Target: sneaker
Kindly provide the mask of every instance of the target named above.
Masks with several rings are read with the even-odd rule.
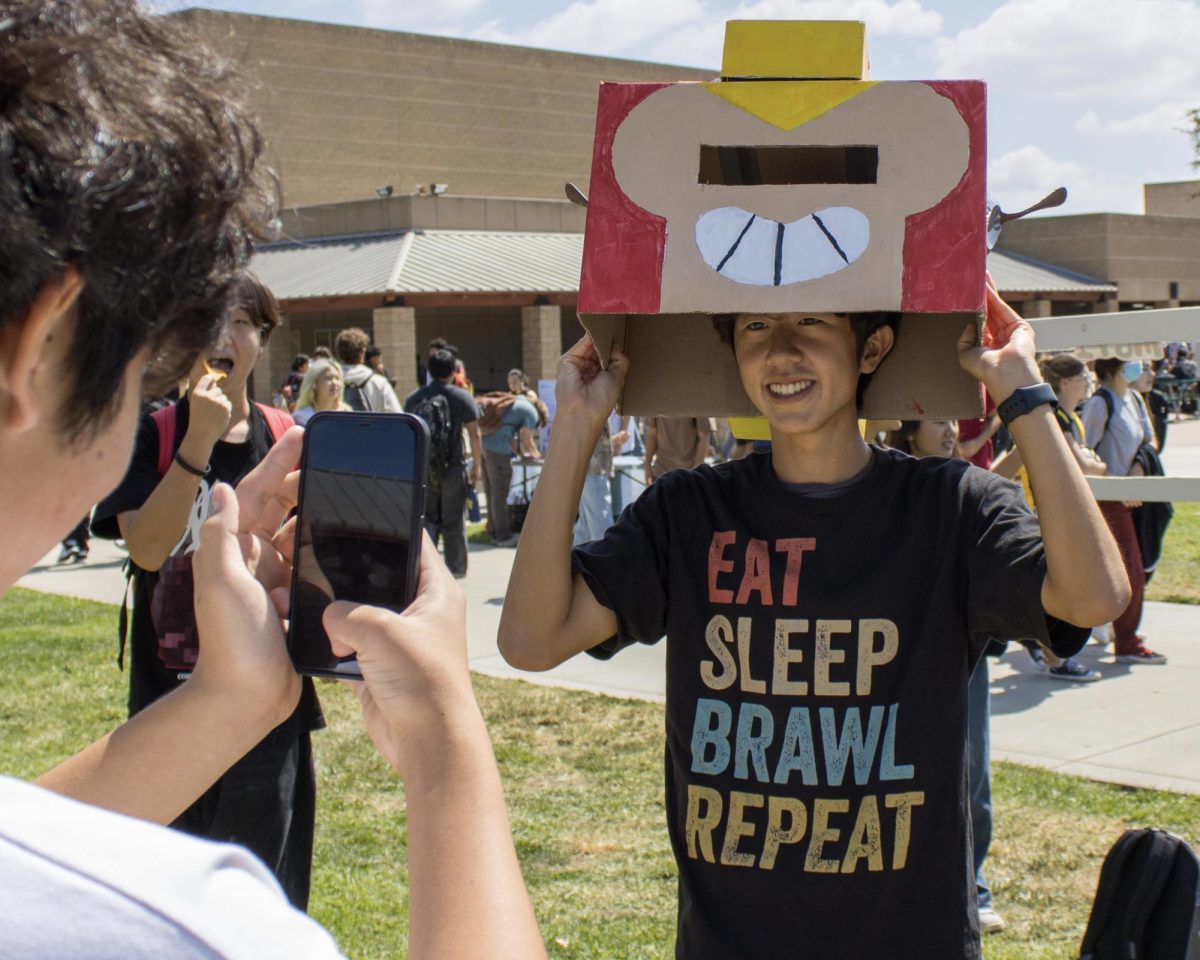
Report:
[[[73,542],[65,542],[62,546],[61,551],[55,563],[61,564],[69,562],[74,560],[77,547]]]
[[[497,547],[501,547],[505,548],[510,547],[514,547],[518,544],[519,538],[516,534],[512,534],[508,538],[502,539],[494,539],[493,544]]]
[[[993,907],[985,907],[978,910],[981,931],[984,933],[992,933],[999,932],[1005,929],[1005,923],[1003,919]]]
[[[1165,664],[1168,659],[1164,656],[1142,645],[1130,653],[1118,654],[1115,657],[1116,662],[1121,663]]]
[[[1102,675],[1097,671],[1091,670],[1072,658],[1068,658],[1058,666],[1049,668],[1048,675],[1052,678],[1063,680],[1086,683],[1100,680]]]

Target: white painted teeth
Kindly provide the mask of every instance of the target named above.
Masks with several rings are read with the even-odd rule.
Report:
[[[695,224],[695,242],[705,262],[723,276],[741,284],[781,286],[820,278],[840,271],[860,257],[869,243],[869,221],[863,213],[851,207],[826,208],[786,224],[758,216],[738,207],[723,207],[705,212]]]
[[[780,384],[770,384],[768,388],[772,393],[785,396],[792,395],[805,389],[811,385],[812,381],[805,381],[796,383]]]

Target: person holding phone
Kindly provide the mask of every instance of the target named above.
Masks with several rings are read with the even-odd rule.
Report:
[[[274,216],[272,178],[259,162],[263,141],[232,91],[225,68],[171,19],[145,15],[133,0],[24,0],[6,5],[0,31],[0,159],[20,189],[0,190],[0,462],[0,520],[7,548],[0,553],[0,593],[6,591],[126,472],[142,392],[161,393],[213,342],[254,237],[265,235]],[[49,958],[137,956],[283,958],[340,956],[328,932],[290,905],[266,866],[245,850],[163,829],[296,709],[302,687],[285,652],[282,630],[293,528],[281,525],[295,501],[302,430],[285,432],[237,487],[215,483],[193,563],[200,652],[189,679],[32,784],[0,776],[0,893],[6,908],[0,955]],[[417,599],[404,615],[342,604],[329,611],[326,625],[336,642],[357,650],[366,680],[358,686],[367,728],[382,753],[407,781],[410,957],[545,956],[510,838],[498,772],[467,674],[463,598],[425,544]]]

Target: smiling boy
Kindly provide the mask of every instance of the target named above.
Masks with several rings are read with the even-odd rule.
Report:
[[[194,614],[192,564],[217,483],[237,484],[261,462],[291,420],[285,413],[250,402],[246,385],[265,343],[281,316],[274,297],[253,275],[246,275],[236,281],[230,305],[215,341],[192,363],[187,394],[171,407],[142,417],[130,467],[119,487],[97,506],[92,527],[99,536],[125,539],[133,568],[134,596],[129,655],[129,713],[133,716],[188,679],[197,655],[197,626]],[[303,909],[308,903],[315,815],[315,781],[309,733],[324,724],[312,682],[305,679],[298,708],[172,823],[189,833],[244,844],[272,868],[292,903]]]
[[[1039,637],[1067,655],[1086,639],[1086,627],[1119,612],[1129,592],[1118,553],[1040,391],[1032,331],[989,289],[985,346],[969,325],[958,344],[960,366],[982,382],[1009,417],[1040,505],[1039,519],[1028,512],[1015,485],[956,460],[918,459],[866,445],[857,430],[857,400],[867,379],[887,356],[897,335],[895,315],[779,313],[714,317],[719,335],[733,347],[745,392],[771,425],[772,453],[664,476],[631,505],[603,539],[571,551],[571,524],[591,447],[620,392],[630,362],[615,346],[607,370],[587,337],[561,358],[558,374],[556,427],[514,566],[500,626],[500,650],[517,667],[544,671],[584,650],[604,659],[628,644],[666,638],[666,801],[668,828],[680,875],[676,956],[688,958],[977,958],[980,952],[966,804],[965,717],[967,679],[988,638]]]

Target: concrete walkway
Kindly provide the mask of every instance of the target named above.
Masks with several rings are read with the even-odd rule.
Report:
[[[1200,644],[1195,635],[1200,628],[1200,607],[1147,602],[1142,629],[1154,648],[1170,657],[1167,666],[1118,665],[1106,648],[1091,643],[1080,657],[1104,676],[1100,682],[1080,685],[1053,680],[1036,668],[1023,649],[1013,648],[1000,660],[991,662],[993,756],[1114,783],[1200,794]],[[544,674],[528,674],[513,670],[499,657],[495,637],[514,552],[490,547],[471,548],[469,574],[462,582],[468,601],[469,658],[473,669],[481,673],[660,702],[665,688],[664,644],[628,649],[606,663],[582,655]],[[125,584],[120,570],[124,556],[110,543],[94,540],[91,558],[81,566],[55,567],[56,550],[19,582],[21,586],[119,604]],[[1165,458],[1169,473],[1200,477],[1200,420],[1172,424]]]

